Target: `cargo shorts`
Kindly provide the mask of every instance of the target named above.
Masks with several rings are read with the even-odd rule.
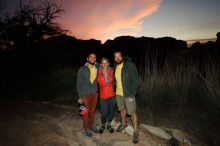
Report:
[[[119,112],[120,111],[121,111],[125,109],[126,110],[128,115],[132,115],[136,110],[136,101],[134,96],[132,97],[127,97],[125,98],[124,96],[116,95],[116,99]]]

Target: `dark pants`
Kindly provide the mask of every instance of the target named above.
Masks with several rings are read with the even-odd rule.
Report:
[[[110,97],[112,98],[104,99],[100,99],[101,116],[101,118],[102,125],[105,125],[107,121],[107,124],[110,124],[114,116],[116,101],[115,97]]]
[[[90,128],[94,126],[95,113],[97,102],[97,95],[96,93],[94,94],[83,96],[83,102],[84,102],[86,107],[88,111],[88,113],[87,114],[83,116],[83,128]]]

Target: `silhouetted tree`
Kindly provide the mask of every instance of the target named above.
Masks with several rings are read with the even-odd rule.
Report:
[[[16,10],[11,13],[8,13],[3,16],[1,14],[2,19],[0,19],[0,65],[1,69],[0,76],[1,83],[0,84],[0,88],[3,89],[3,94],[7,95],[11,91],[6,91],[13,88],[19,91],[18,86],[16,88],[16,83],[25,85],[25,83],[31,75],[35,66],[32,65],[40,59],[42,54],[38,53],[40,56],[35,57],[33,61],[33,56],[36,56],[36,50],[33,49],[39,41],[46,36],[56,36],[64,33],[67,31],[60,27],[56,21],[64,12],[62,6],[56,3],[52,3],[51,1],[45,1],[45,3],[38,5],[30,0],[29,3],[24,3],[20,0]]]
[[[17,9],[14,13],[13,15],[6,15],[4,19],[1,21],[1,25],[0,29],[1,29],[0,37],[2,41],[1,43],[2,45],[6,45],[7,48],[14,47],[26,48],[32,43],[37,41],[41,39],[45,36],[52,36],[62,34],[66,32],[67,31],[63,29],[55,22],[57,18],[61,16],[64,11],[61,5],[47,1],[46,0],[43,6],[32,5],[31,0],[29,4],[25,3],[24,3],[20,0],[19,5]]]

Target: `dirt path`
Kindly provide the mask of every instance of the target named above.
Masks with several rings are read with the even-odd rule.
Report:
[[[102,134],[94,134],[92,138],[86,137],[83,132],[82,123],[82,118],[78,114],[77,108],[73,106],[67,106],[48,103],[32,102],[13,102],[9,103],[1,103],[0,110],[0,146],[133,146],[132,137],[126,134],[120,133],[116,133],[110,134],[107,130]],[[146,135],[144,132],[140,131],[140,142],[136,146],[157,146],[161,145],[159,142]],[[96,114],[96,121],[97,127],[100,127],[100,115],[98,111]]]

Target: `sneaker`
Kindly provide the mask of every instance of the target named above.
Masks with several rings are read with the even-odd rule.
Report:
[[[118,128],[117,127],[116,132],[121,132],[123,129],[124,131],[127,126],[127,124],[120,124]]]
[[[86,128],[88,129],[85,129],[85,135],[89,137],[92,137],[92,133],[90,129]]]
[[[105,129],[105,126],[103,124],[99,130],[99,133],[102,134]]]
[[[108,125],[107,128],[110,133],[114,133],[114,128],[113,130],[112,126]]]
[[[133,136],[133,143],[136,144],[139,142],[139,132],[136,130],[135,129]]]
[[[94,133],[98,133],[99,132],[97,128],[95,127],[90,127],[92,128],[88,128]]]

